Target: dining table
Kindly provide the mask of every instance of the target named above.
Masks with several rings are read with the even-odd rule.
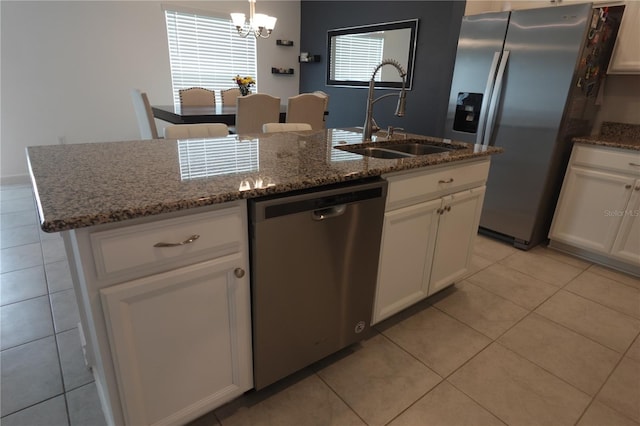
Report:
[[[155,118],[175,124],[217,123],[223,123],[234,127],[237,108],[233,106],[218,105],[212,106],[182,106],[174,104],[175,105],[164,105],[152,106],[152,111]],[[280,104],[280,111],[279,122],[285,122],[287,105]]]

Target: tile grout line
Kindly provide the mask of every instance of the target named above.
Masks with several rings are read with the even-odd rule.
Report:
[[[619,359],[616,364],[611,370],[594,395],[591,400],[578,419],[575,424],[579,422],[596,400],[598,396],[613,374],[625,358],[631,347],[640,334],[639,332],[627,348],[624,353],[622,353]],[[635,422],[635,420],[629,418],[626,414],[621,412],[602,401],[598,401],[599,403],[604,405],[618,414],[627,419],[631,420]]]
[[[45,279],[45,283],[47,290],[47,296],[49,301],[49,305],[52,324],[56,348],[56,350],[61,381],[66,415],[68,425],[71,426],[71,417],[67,395],[68,393],[63,370],[59,344],[55,321],[53,313],[53,302],[50,295],[58,292],[50,292],[49,278],[46,272],[45,259],[42,235],[38,233],[41,248],[43,263],[43,268]]]
[[[59,394],[56,394],[41,401],[37,402],[25,407],[13,412],[6,414],[1,417],[1,419],[5,419],[6,417],[14,415],[29,409],[43,403],[51,400],[58,397],[62,396],[64,397],[65,392],[63,392]],[[66,403],[66,397],[65,399],[65,405]]]
[[[495,339],[481,332],[438,308],[436,305],[432,305],[435,309],[452,318],[464,325],[473,329],[491,340],[491,342],[446,376],[443,380],[465,395],[485,410],[493,415],[508,426],[508,423],[497,414],[492,411],[479,402],[449,381],[448,378],[450,377],[469,363],[493,344],[497,344],[524,360],[542,369],[553,377],[559,380],[591,398],[591,401],[587,404],[587,408],[589,407],[597,394],[597,393],[592,397],[568,382],[534,362],[505,346],[501,343],[498,340],[504,335],[534,313],[536,309],[554,295],[564,288],[564,286],[560,287],[553,286],[557,289],[534,308],[530,310],[526,308],[529,312],[498,336]],[[509,300],[488,290],[492,294],[505,300],[509,301]],[[573,332],[582,336],[581,334],[569,329],[567,329]],[[502,265],[516,271],[518,271],[505,265]],[[500,262],[498,260],[491,265],[498,263]],[[578,421],[582,416],[584,412],[579,416]],[[614,366],[610,374],[615,370]],[[606,379],[602,385],[603,387],[606,382]],[[568,282],[573,281],[574,278]],[[560,325],[564,328],[567,327]],[[520,306],[517,303],[516,306]]]
[[[348,402],[344,400],[330,384],[326,382],[318,372],[313,369],[312,368],[313,373],[337,398],[344,403],[346,407],[358,417],[365,425],[369,425],[357,412]]]

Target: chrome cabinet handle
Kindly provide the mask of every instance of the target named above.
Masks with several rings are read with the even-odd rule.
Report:
[[[632,162],[629,162],[629,165],[632,166],[640,167],[640,164]]]
[[[636,186],[634,189],[635,191],[639,191],[640,189],[640,185]]]
[[[234,274],[237,278],[241,278],[244,277],[245,273],[244,269],[240,268],[235,268],[234,270]]]
[[[437,182],[441,184],[446,183],[451,183],[455,180],[452,178],[450,178],[446,180],[440,180]]]
[[[445,207],[445,209],[447,212],[451,211],[451,206],[449,205]]]
[[[629,189],[633,186],[630,184],[626,184],[625,187],[625,189]]]
[[[436,213],[441,215],[442,213],[443,215],[444,211],[442,208],[438,208],[436,211]]]
[[[172,247],[181,246],[192,243],[198,239],[200,238],[200,236],[196,234],[194,234],[187,239],[181,242],[175,243],[171,243],[159,242],[155,244],[154,243],[154,247]]]

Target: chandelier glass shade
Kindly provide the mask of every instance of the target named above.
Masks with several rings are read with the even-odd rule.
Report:
[[[250,6],[249,22],[246,22],[244,13],[231,13],[231,19],[238,32],[241,37],[246,37],[250,34],[254,35],[257,38],[268,38],[273,30],[274,29],[277,18],[259,13],[255,14],[255,6],[256,0],[249,0]]]

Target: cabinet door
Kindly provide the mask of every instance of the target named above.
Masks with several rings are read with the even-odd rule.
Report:
[[[616,257],[640,266],[640,179],[635,181],[632,195],[625,211],[618,213],[623,215],[622,222],[616,239],[613,246],[611,254]]]
[[[378,322],[392,315],[413,304],[427,296],[429,274],[433,252],[438,218],[437,210],[441,207],[441,198],[385,213],[380,258],[377,289],[374,305],[373,324]]]
[[[474,240],[477,233],[485,190],[485,186],[444,197],[438,227],[438,231],[428,293],[430,295],[453,283],[458,279],[464,276],[468,270],[471,260]]]
[[[637,42],[640,40],[640,2],[636,1],[625,1],[625,9],[616,41],[608,70],[608,74],[640,74],[640,43]]]
[[[575,166],[570,166],[565,179],[549,235],[551,239],[585,249],[605,254],[610,252],[619,229],[623,217],[616,212],[625,211],[632,189],[634,179],[626,176],[607,172],[593,170]]]
[[[183,424],[209,411],[252,387],[250,315],[248,274],[238,279],[234,271],[241,275],[246,264],[241,254],[235,254],[100,290],[101,294],[118,384],[126,420],[128,425]]]

